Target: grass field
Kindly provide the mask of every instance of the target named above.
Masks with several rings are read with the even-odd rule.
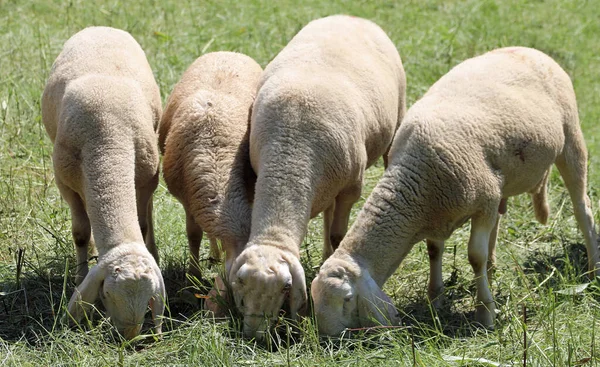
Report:
[[[499,310],[495,331],[481,330],[470,324],[474,308],[474,289],[466,252],[468,225],[457,231],[447,243],[444,266],[447,300],[442,311],[434,313],[426,302],[427,256],[425,245],[417,245],[385,287],[403,316],[403,328],[338,340],[319,340],[310,318],[301,325],[305,337],[290,346],[270,351],[241,338],[235,322],[214,322],[179,295],[185,281],[187,250],[183,210],[161,184],[155,196],[155,226],[163,273],[168,287],[169,309],[164,338],[128,343],[111,334],[109,325],[102,320],[91,328],[71,330],[60,322],[65,303],[73,290],[74,251],[70,233],[70,214],[54,183],[51,160],[52,147],[41,122],[40,96],[53,61],[70,35],[89,25],[108,25],[129,31],[145,49],[164,100],[189,64],[203,53],[220,50],[244,52],[265,66],[304,24],[315,18],[342,12],[375,20],[388,33],[401,54],[408,78],[408,107],[453,66],[467,58],[501,46],[520,45],[538,48],[555,58],[572,77],[577,95],[581,121],[589,151],[589,192],[597,221],[600,178],[600,0],[489,0],[325,1],[255,0],[103,1],[0,0],[0,365],[15,366],[215,365],[314,366],[318,365],[447,366],[600,366],[600,288],[594,283],[587,285],[585,251],[568,196],[556,171],[552,175],[549,191],[552,214],[547,226],[536,223],[528,196],[512,198],[501,227],[497,249],[498,267],[492,286]],[[321,220],[313,219],[301,250],[309,284],[318,268],[322,239]],[[381,163],[367,172],[365,199],[383,171]]]

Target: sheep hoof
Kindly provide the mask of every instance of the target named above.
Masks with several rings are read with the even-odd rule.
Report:
[[[432,290],[431,288],[430,288],[427,295],[430,302],[433,308],[437,310],[441,309],[445,299],[444,294],[444,290],[443,286]]]
[[[444,296],[441,294],[436,297],[432,299],[430,297],[430,300],[431,304],[434,309],[438,310],[442,309],[443,304],[444,300]]]
[[[494,330],[495,310],[495,302],[491,302],[483,303],[479,304],[476,308],[475,317],[475,321],[480,324],[485,328],[490,330]]]

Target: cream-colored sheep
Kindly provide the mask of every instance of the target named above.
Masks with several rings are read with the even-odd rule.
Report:
[[[549,210],[546,200],[547,182],[552,163],[556,164],[572,199],[575,215],[586,241],[590,272],[599,275],[597,238],[586,190],[586,170],[587,152],[579,125],[575,95],[569,76],[550,57],[534,49],[513,47],[495,50],[461,63],[434,84],[421,100],[411,107],[395,137],[390,154],[390,165],[368,199],[354,224],[334,255],[324,263],[312,284],[315,312],[320,333],[335,335],[347,328],[397,322],[395,309],[381,288],[416,242],[427,239],[431,273],[428,295],[432,301],[438,300],[443,288],[441,263],[444,241],[462,224],[471,218],[471,234],[468,246],[468,257],[474,271],[477,290],[476,320],[485,326],[494,326],[495,304],[487,283],[495,262],[495,247],[500,215],[506,211],[506,198],[526,192],[531,194],[537,219],[545,224]]]
[[[190,250],[190,273],[200,278],[198,259],[203,230],[211,240],[212,257],[219,257],[215,239],[221,239],[222,248],[226,253],[226,269],[230,268],[232,262],[246,243],[250,234],[251,207],[250,201],[254,188],[255,176],[250,164],[248,148],[248,128],[251,108],[262,69],[252,58],[242,54],[231,52],[216,52],[201,56],[188,68],[170,96],[161,121],[159,139],[164,142],[164,177],[170,192],[181,202],[185,209],[187,232]]]
[[[149,303],[158,333],[161,329],[165,292],[162,275],[158,266],[152,223],[152,195],[158,183],[158,168],[159,162],[156,129],[161,112],[161,99],[152,72],[141,47],[127,32],[107,27],[91,27],[81,31],[69,39],[53,65],[42,99],[42,116],[45,127],[54,145],[53,160],[56,184],[71,210],[73,236],[77,251],[78,270],[77,287],[69,303],[68,310],[74,320],[80,321],[99,295],[116,329],[129,339],[139,334]],[[88,273],[87,249],[92,230],[99,257],[97,265]]]
[[[368,20],[347,16],[332,16],[310,22],[290,42],[265,69],[253,109],[250,139],[250,160],[257,175],[250,241],[231,267],[230,278],[236,304],[244,316],[244,332],[246,336],[261,339],[271,323],[277,318],[285,300],[289,300],[288,316],[295,320],[307,302],[304,271],[299,260],[301,243],[305,235],[309,219],[324,211],[324,257],[330,256],[346,232],[351,207],[360,197],[364,171],[388,150],[395,131],[405,112],[405,76],[398,52],[383,30]]]

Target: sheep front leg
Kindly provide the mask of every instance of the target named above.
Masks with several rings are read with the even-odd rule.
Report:
[[[489,287],[487,272],[487,267],[490,236],[496,222],[496,217],[491,218],[488,216],[478,216],[472,218],[471,227],[471,232],[468,247],[468,259],[473,269],[477,292],[477,300],[475,320],[487,328],[493,328],[495,317],[495,303]]]
[[[65,185],[56,177],[56,183],[62,196],[69,205],[72,219],[72,234],[76,249],[77,267],[75,279],[75,285],[80,285],[88,272],[88,246],[91,235],[91,228],[88,216],[83,202],[80,196],[74,191]]]
[[[443,292],[444,286],[442,276],[442,262],[444,246],[444,241],[439,241],[427,239],[426,241],[430,267],[430,278],[428,286],[428,298],[434,308],[439,309],[441,306],[443,298]]]

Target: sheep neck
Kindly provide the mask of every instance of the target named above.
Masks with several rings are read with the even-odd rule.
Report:
[[[118,136],[113,139],[104,137],[102,143],[95,145],[92,150],[82,152],[83,160],[84,189],[86,201],[86,208],[94,235],[95,241],[100,254],[121,243],[131,242],[144,243],[138,221],[135,184],[135,155],[133,147],[128,148],[118,141]]]
[[[401,168],[390,167],[386,172],[367,200],[359,215],[342,242],[339,249],[341,255],[348,255],[369,272],[377,284],[381,287],[394,272],[419,239],[419,232],[422,227],[423,219],[419,212],[413,211],[420,199],[420,195],[407,187],[407,179]]]
[[[295,157],[287,157],[292,158],[290,162],[274,161],[267,161],[262,164],[257,179],[254,204],[252,214],[252,224],[250,242],[254,244],[268,244],[287,249],[299,257],[300,244],[305,236],[315,194],[315,177],[320,177],[315,167],[305,160],[299,160]]]

